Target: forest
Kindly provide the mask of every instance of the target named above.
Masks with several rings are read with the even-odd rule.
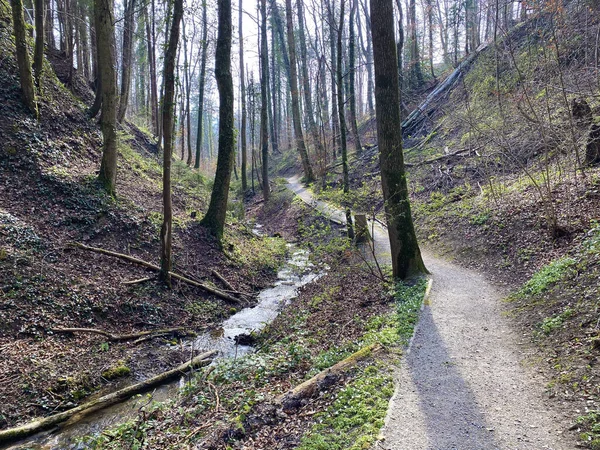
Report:
[[[0,449],[294,449],[309,450],[528,449],[600,449],[600,3],[596,0],[92,0],[0,0]]]

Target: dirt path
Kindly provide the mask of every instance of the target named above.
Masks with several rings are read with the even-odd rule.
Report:
[[[423,309],[410,349],[397,373],[397,385],[382,432],[383,440],[377,443],[376,448],[399,450],[450,450],[493,449],[564,450],[576,448],[563,434],[566,420],[549,410],[543,397],[544,380],[522,364],[529,350],[527,345],[519,342],[501,308],[502,293],[478,274],[424,252],[425,262],[434,280],[428,303]],[[288,180],[289,186],[299,197],[336,221],[345,220],[341,212],[323,202],[315,202],[310,192],[295,177]],[[374,237],[376,252],[383,262],[389,263],[389,246],[385,229],[378,224],[374,224]]]

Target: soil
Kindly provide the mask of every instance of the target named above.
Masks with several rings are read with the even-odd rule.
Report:
[[[233,306],[194,287],[176,282],[172,291],[157,283],[153,273],[135,265],[70,247],[69,242],[76,241],[131,255],[156,264],[158,260],[161,205],[160,173],[143,162],[151,160],[156,147],[139,129],[126,125],[122,130],[122,141],[132,147],[128,154],[120,153],[116,199],[105,195],[95,179],[101,158],[101,140],[96,122],[85,117],[85,107],[48,70],[43,80],[44,95],[40,103],[41,121],[31,119],[21,102],[14,61],[11,55],[4,58],[0,70],[0,100],[3,104],[0,125],[0,315],[0,428],[8,428],[37,416],[47,415],[71,408],[98,390],[109,391],[121,380],[108,382],[101,373],[121,362],[131,369],[130,383],[179,365],[188,356],[175,345],[177,336],[139,343],[108,343],[102,336],[86,334],[55,334],[51,330],[58,327],[79,327],[98,328],[117,334],[171,327],[183,327],[189,331],[200,330],[217,324],[232,313]],[[235,246],[254,237],[247,225],[237,222],[228,229],[229,240],[224,252],[192,215],[205,208],[208,192],[198,174],[197,185],[174,183],[173,201],[175,218],[173,248],[175,270],[225,289],[211,273],[214,268],[240,291],[252,293],[269,284],[275,277],[274,270],[248,266],[234,256]],[[122,282],[147,277],[152,280],[128,286]],[[0,54],[10,54],[11,48],[1,48]],[[53,55],[53,60],[60,61],[60,55]]]

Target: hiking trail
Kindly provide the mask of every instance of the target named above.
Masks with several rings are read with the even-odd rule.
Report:
[[[410,346],[396,374],[396,390],[391,400],[381,438],[375,445],[375,449],[398,450],[469,450],[482,449],[565,450],[575,448],[564,435],[566,419],[548,407],[543,391],[544,379],[523,363],[533,352],[525,337],[517,336],[503,312],[501,301],[506,295],[479,274],[439,258],[422,249],[424,261],[433,278],[432,290],[423,308]],[[288,178],[288,187],[304,201],[335,222],[346,223],[343,211],[315,198],[311,192],[301,184],[299,176]],[[373,234],[377,258],[384,264],[390,264],[389,242],[386,229],[378,223],[368,222]]]

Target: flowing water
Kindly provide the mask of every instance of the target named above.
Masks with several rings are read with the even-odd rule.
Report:
[[[309,252],[289,244],[290,256],[278,273],[277,280],[273,286],[260,292],[256,306],[242,309],[224,321],[220,329],[203,334],[184,343],[188,349],[200,352],[206,350],[219,350],[218,358],[228,358],[237,357],[252,351],[252,347],[248,345],[238,345],[235,338],[261,329],[278,315],[285,303],[294,298],[299,288],[321,276],[309,260]],[[100,433],[110,427],[127,421],[135,417],[139,409],[151,401],[164,401],[176,398],[184,379],[160,387],[146,396],[139,396],[94,413],[72,426],[55,433],[49,432],[40,434],[8,449],[29,449],[46,450],[85,449],[84,445],[77,442],[81,436]],[[261,232],[256,228],[255,233]]]

